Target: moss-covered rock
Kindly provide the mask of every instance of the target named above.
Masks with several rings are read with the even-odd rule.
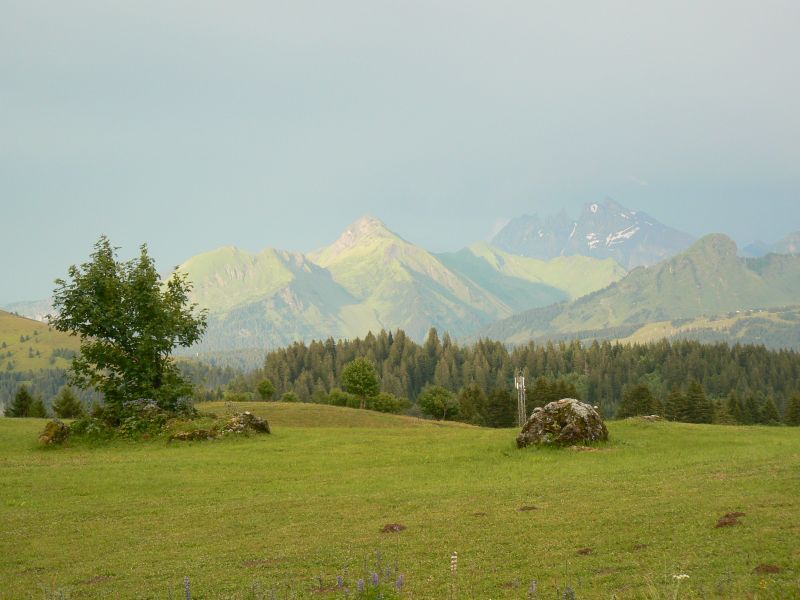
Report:
[[[69,436],[70,430],[68,426],[59,419],[53,419],[48,422],[39,437],[39,442],[44,445],[59,445],[66,441]]]
[[[598,411],[590,405],[574,399],[563,399],[550,403],[544,407],[535,409],[517,438],[517,444],[520,448],[530,445],[545,445],[566,446],[595,441],[604,441],[608,439],[608,431]]]
[[[232,433],[245,433],[249,432],[262,433],[271,433],[269,425],[267,421],[247,411],[230,417],[228,422],[223,426],[221,430],[223,434]]]

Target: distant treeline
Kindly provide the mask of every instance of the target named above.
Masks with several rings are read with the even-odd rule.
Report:
[[[718,403],[734,392],[741,399],[753,398],[756,404],[764,405],[770,398],[783,414],[789,399],[800,391],[800,352],[778,351],[750,345],[704,344],[694,341],[663,341],[639,346],[605,342],[581,343],[577,341],[539,344],[531,343],[510,349],[501,343],[487,340],[464,346],[454,343],[446,333],[441,339],[433,328],[423,344],[417,344],[401,331],[369,334],[363,339],[298,343],[268,353],[263,368],[246,375],[238,386],[248,382],[254,390],[259,380],[268,379],[275,385],[275,398],[290,392],[302,401],[322,401],[331,391],[342,387],[341,374],[345,366],[356,358],[365,357],[374,364],[380,379],[382,391],[414,402],[426,386],[437,385],[457,393],[473,383],[488,395],[494,390],[513,390],[514,371],[521,369],[527,377],[531,393],[537,379],[542,378],[568,386],[584,401],[600,406],[606,415],[617,415],[624,394],[633,386],[645,384],[657,401],[665,402],[671,392],[687,390],[691,382],[697,381],[711,400]]]
[[[0,371],[0,406],[9,406],[20,388],[24,385],[34,398],[41,398],[46,409],[49,410],[54,399],[68,382],[67,370],[54,368],[35,371]],[[233,379],[241,375],[241,371],[228,366],[223,367],[192,360],[180,360],[177,364],[182,374],[195,385],[197,400],[213,400],[222,398],[223,391]],[[74,393],[87,409],[93,402],[101,402],[101,395],[91,390],[72,389]]]

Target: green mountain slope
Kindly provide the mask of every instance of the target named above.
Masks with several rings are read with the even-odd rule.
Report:
[[[626,337],[643,324],[755,309],[794,305],[800,297],[800,256],[772,255],[758,259],[743,259],[738,257],[735,243],[724,235],[715,234],[704,237],[683,253],[649,268],[638,268],[607,288],[561,306],[525,312],[485,328],[479,335],[518,343],[529,339],[573,334],[579,337],[594,331],[605,331],[604,337]]]
[[[402,239],[377,219],[367,216],[353,223],[333,244],[308,256],[271,249],[255,255],[229,246],[193,257],[179,267],[194,284],[192,299],[209,312],[209,329],[203,341],[192,352],[273,347],[311,338],[349,338],[365,335],[368,331],[402,328],[414,339],[421,340],[432,326],[460,337],[511,314],[598,289],[621,277],[625,272],[611,260],[601,261],[584,257],[559,258],[549,262],[519,257],[479,244],[458,253],[435,255]]]
[[[0,310],[0,371],[37,371],[45,369],[68,368],[71,363],[71,358],[79,349],[79,338],[51,329],[47,324],[22,317]]]
[[[310,256],[317,264],[328,269],[334,279],[365,305],[383,327],[390,328],[401,327],[414,338],[421,338],[432,325],[458,336],[500,316],[511,314],[513,309],[489,291],[451,270],[436,256],[406,241],[386,228],[383,223],[373,217],[365,217],[352,224],[334,244]]]
[[[574,299],[603,288],[623,277],[627,272],[612,259],[600,260],[582,256],[565,256],[546,261],[534,258],[513,255],[493,247],[482,241],[458,252],[436,255],[448,268],[487,289],[516,311],[529,309],[533,305],[543,306],[557,302]]]

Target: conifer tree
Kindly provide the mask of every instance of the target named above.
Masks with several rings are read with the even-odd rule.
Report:
[[[460,417],[463,421],[477,425],[485,425],[486,421],[485,417],[487,410],[487,399],[482,389],[474,383],[467,386],[460,391],[458,396],[459,412]]]
[[[784,421],[786,425],[795,426],[800,426],[800,394],[795,394],[790,399],[785,412]]]
[[[743,410],[744,424],[756,424],[761,423],[761,408],[759,405],[758,401],[754,395],[749,395],[746,401]]]
[[[713,405],[707,397],[701,385],[697,380],[693,380],[689,385],[686,396],[689,412],[690,422],[699,423],[711,423],[713,419]]]
[[[641,415],[647,415],[652,414],[655,401],[649,388],[646,384],[638,384],[628,389],[623,396],[623,400],[617,415],[618,418],[624,418]]]
[[[728,395],[727,406],[727,411],[731,418],[736,423],[743,423],[743,411],[741,403],[735,391],[733,391]]]
[[[56,416],[60,418],[78,418],[84,414],[83,406],[80,401],[68,386],[64,386],[53,403],[52,407]]]
[[[46,408],[43,401],[41,397],[36,397],[31,404],[28,415],[29,417],[38,418],[44,418],[48,417]]]
[[[487,411],[486,424],[490,427],[501,428],[508,427],[512,427],[516,424],[517,412],[517,399],[507,388],[495,388],[489,395],[487,401]]]
[[[29,417],[31,409],[34,399],[29,392],[26,386],[22,385],[18,390],[10,406],[6,411],[6,416],[11,417]]]
[[[534,385],[528,394],[528,403],[533,408],[538,407],[542,407],[551,401],[552,392],[550,384],[546,377],[540,376],[535,380]]]
[[[684,420],[686,409],[685,397],[679,389],[673,389],[667,397],[664,403],[663,417],[671,421],[680,421]]]
[[[774,401],[771,397],[768,397],[764,404],[762,412],[762,417],[761,421],[765,424],[770,425],[776,425],[780,423],[780,419],[777,408]]]

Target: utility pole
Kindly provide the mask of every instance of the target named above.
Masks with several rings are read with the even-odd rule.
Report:
[[[525,379],[522,371],[520,369],[515,376],[515,385],[518,395],[518,424],[521,428],[526,423],[527,419],[526,402]]]

